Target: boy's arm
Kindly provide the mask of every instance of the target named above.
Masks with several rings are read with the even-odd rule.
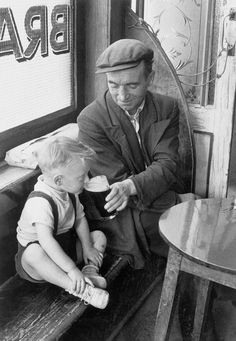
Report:
[[[84,216],[77,220],[77,223],[75,228],[79,239],[82,245],[84,262],[87,264],[90,261],[96,265],[101,265],[103,256],[99,252],[93,245],[91,240],[89,226],[87,220],[85,216]]]
[[[92,247],[92,243],[90,235],[90,232],[87,220],[85,216],[84,216],[77,220],[77,222],[75,228],[77,234],[81,242],[83,249]]]
[[[43,224],[37,223],[34,225],[36,226],[39,242],[41,246],[48,255],[64,272],[69,273],[72,269],[76,268],[76,264],[73,261],[63,250],[59,244],[56,240],[53,235],[53,229],[49,226]]]

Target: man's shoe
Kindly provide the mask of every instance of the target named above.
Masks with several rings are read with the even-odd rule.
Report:
[[[83,294],[79,294],[75,296],[77,296],[86,303],[89,304],[90,304],[95,307],[100,309],[104,309],[107,305],[109,300],[109,293],[106,291],[102,289],[93,287],[90,285],[88,284],[87,283],[84,291]]]
[[[82,270],[81,270],[84,276],[88,277],[91,280],[95,287],[101,288],[104,289],[108,286],[107,285],[106,279],[99,274],[99,268],[96,266],[92,264],[90,264],[85,266],[84,266]]]

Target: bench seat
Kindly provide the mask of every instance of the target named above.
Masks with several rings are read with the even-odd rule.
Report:
[[[0,337],[1,341],[21,341],[44,340],[56,340],[68,330],[72,323],[81,316],[87,307],[81,300],[66,293],[62,289],[50,284],[34,284],[26,281],[15,275],[6,282],[0,288]],[[115,279],[122,269],[128,265],[128,256],[117,257],[109,255],[104,258],[104,262],[102,272],[107,279],[108,285]]]

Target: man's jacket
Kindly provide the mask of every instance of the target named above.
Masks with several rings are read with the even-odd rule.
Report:
[[[132,124],[128,117],[120,107],[112,100],[110,93],[106,91],[103,97],[97,99],[84,109],[78,117],[79,133],[79,139],[91,147],[96,151],[96,160],[91,167],[91,175],[94,176],[103,174],[107,176],[110,184],[126,179],[130,177],[133,181],[137,190],[137,195],[130,198],[128,206],[121,214],[119,213],[116,219],[119,223],[120,216],[127,214],[131,209],[131,217],[127,224],[126,219],[120,223],[125,224],[125,229],[131,229],[134,224],[134,234],[137,234],[144,248],[147,249],[145,241],[145,232],[140,224],[140,214],[146,211],[155,212],[160,215],[163,211],[172,206],[176,203],[176,192],[182,192],[182,185],[178,175],[179,156],[178,151],[179,143],[178,139],[179,127],[179,113],[177,102],[172,98],[158,94],[147,92],[145,99],[145,104],[143,110],[139,116],[139,123],[140,127],[139,132],[141,143],[139,143],[136,133]],[[137,220],[132,216],[135,211],[136,212]],[[122,229],[118,223],[118,229]]]

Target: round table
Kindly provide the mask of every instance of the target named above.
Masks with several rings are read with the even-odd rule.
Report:
[[[175,300],[176,290],[179,272],[183,271],[198,276],[200,279],[195,314],[194,327],[192,337],[193,340],[200,340],[203,325],[204,315],[208,301],[211,283],[216,282],[230,287],[236,289],[236,201],[232,198],[226,198],[220,199],[212,198],[210,199],[204,199],[187,201],[173,207],[163,213],[160,219],[159,226],[160,233],[169,246],[169,252],[164,282],[157,315],[154,336],[154,340],[159,341],[163,341],[168,339],[171,320]]]

